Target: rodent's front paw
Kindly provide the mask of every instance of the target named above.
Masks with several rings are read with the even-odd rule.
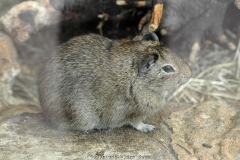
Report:
[[[148,132],[156,130],[155,129],[155,127],[154,126],[149,124],[145,124],[141,122],[133,125],[132,125],[134,128],[138,130],[144,132]]]

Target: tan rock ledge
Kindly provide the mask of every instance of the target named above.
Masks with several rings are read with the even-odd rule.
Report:
[[[149,133],[143,133],[129,127],[125,127],[117,129],[109,130],[94,131],[86,133],[82,132],[71,132],[59,133],[44,122],[43,116],[40,114],[34,114],[24,113],[24,114],[13,117],[5,121],[0,124],[0,151],[1,149],[0,159],[14,160],[19,159],[60,160],[71,160],[78,159],[80,160],[91,159],[163,159],[171,160],[177,158],[169,145],[171,132],[164,125],[160,125],[160,119],[155,116],[147,122],[154,124],[157,129],[153,132]]]
[[[5,121],[0,124],[0,151],[1,149],[0,159],[6,159],[10,160],[21,159],[49,159],[53,160],[64,159],[124,159],[163,159],[161,160],[182,159],[186,160],[201,159],[207,160],[216,159],[227,159],[236,160],[240,158],[240,126],[239,103],[228,103],[221,101],[201,102],[192,108],[181,111],[172,113],[164,122],[161,122],[161,117],[157,115],[145,121],[156,126],[155,132],[145,133],[140,132],[129,127],[125,127],[111,130],[92,131],[87,133],[79,132],[58,132],[50,127],[44,120],[41,114],[33,114],[27,113],[13,117]]]

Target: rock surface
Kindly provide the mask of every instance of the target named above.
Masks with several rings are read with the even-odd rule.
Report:
[[[12,89],[13,81],[20,71],[20,66],[18,62],[17,61],[17,52],[11,39],[8,35],[0,31],[0,101],[0,107],[1,109],[1,104],[3,100],[5,100],[9,102],[11,101]]]
[[[153,132],[147,133],[140,132],[128,127],[110,130],[92,131],[87,133],[79,132],[58,132],[52,128],[43,118],[41,113],[37,114],[33,114],[27,113],[13,117],[5,121],[0,124],[0,151],[1,149],[0,159],[65,159],[146,159],[167,159],[165,160],[178,159],[190,160],[197,159],[227,159],[236,160],[240,158],[240,127],[239,104],[235,103],[230,104],[222,101],[212,101],[200,103],[193,107],[183,111],[172,113],[166,121],[161,123],[161,117],[157,115],[146,121],[155,125],[157,129]],[[172,128],[173,134],[169,128]]]
[[[156,132],[147,133],[143,133],[127,127],[111,130],[94,131],[89,133],[77,132],[60,133],[53,129],[45,123],[41,114],[31,114],[27,113],[25,114],[19,115],[1,123],[0,128],[0,151],[1,149],[0,159],[6,159],[10,160],[21,159],[52,159],[50,160],[61,159],[103,159],[165,159],[169,160],[176,159],[176,155],[172,151],[169,145],[171,132],[166,128],[168,127],[159,124],[160,118],[156,116],[147,121],[157,127]]]
[[[47,26],[54,24],[55,24],[60,21],[62,14],[58,11],[57,11],[50,5],[48,0],[38,0],[34,1],[25,1],[14,6],[3,15],[0,18],[1,28],[13,38],[18,41],[23,42],[30,38],[31,34],[35,33],[40,30]]]
[[[19,64],[19,55],[17,54],[17,50],[14,45],[13,40],[4,32],[0,31],[0,123],[4,119],[24,112],[28,112],[35,113],[41,111],[40,107],[38,104],[38,97],[29,90],[36,87],[35,81],[30,79],[34,79],[28,76],[23,76],[22,70],[24,66]]]
[[[171,136],[172,141],[171,144],[179,159],[193,160],[197,159],[212,160],[224,159],[229,160],[240,160],[240,117],[239,113],[240,109],[240,105],[236,103],[229,104],[225,102],[221,101],[212,101],[210,102],[204,102],[200,103],[193,108],[184,111],[172,113],[167,121],[168,125],[173,129],[173,133]]]

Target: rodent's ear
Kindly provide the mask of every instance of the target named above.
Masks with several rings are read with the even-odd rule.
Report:
[[[146,75],[149,71],[151,71],[153,67],[157,60],[158,60],[159,56],[157,53],[152,53],[154,54],[151,54],[147,57],[145,58],[140,62],[139,67],[138,76],[142,76]]]
[[[159,41],[158,37],[155,33],[151,32],[152,33],[145,34],[142,39],[142,40],[146,40],[146,41],[150,40],[155,41]]]

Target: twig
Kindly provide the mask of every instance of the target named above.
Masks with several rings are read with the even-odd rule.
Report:
[[[163,0],[153,0],[153,5],[151,17],[148,28],[149,32],[154,32],[158,27],[160,23],[162,17],[163,9]]]
[[[151,15],[149,12],[147,14],[143,16],[139,22],[138,26],[138,30],[141,30],[142,29],[144,24],[147,23],[147,22],[149,19]]]
[[[212,70],[216,70],[218,68],[229,67],[234,66],[234,62],[228,62],[230,63],[226,63],[213,66],[208,68],[199,74],[196,78],[197,79],[198,79],[207,73],[208,73]]]
[[[162,140],[159,140],[155,137],[153,138],[167,150],[169,149],[163,144],[164,141],[165,143],[165,141],[161,139]]]
[[[190,151],[183,146],[178,143],[176,144],[183,149],[188,153],[192,155],[193,155]]]

